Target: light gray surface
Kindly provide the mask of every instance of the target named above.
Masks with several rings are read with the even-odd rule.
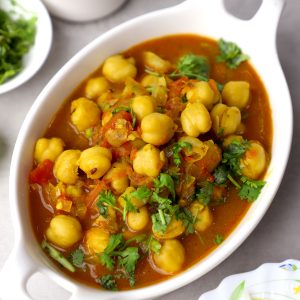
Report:
[[[300,224],[300,186],[299,182],[300,170],[300,162],[299,158],[300,148],[300,122],[298,118],[300,111],[300,0],[287,0],[287,4],[279,24],[278,37],[278,48],[280,60],[289,85],[293,102],[295,119],[294,132],[294,138],[291,155],[285,176],[273,203],[260,224],[238,250],[219,266],[195,282],[170,294],[160,298],[166,300],[182,299],[189,300],[197,299],[203,292],[215,288],[223,278],[231,274],[247,271],[255,268],[265,262],[278,262],[288,258],[300,259],[300,242],[299,238]],[[131,0],[114,14],[96,22],[84,24],[75,24],[53,19],[54,35],[54,43],[49,57],[45,65],[33,79],[15,91],[0,96],[0,234],[1,238],[0,247],[0,270],[13,247],[13,238],[12,221],[9,215],[8,180],[10,159],[20,126],[26,114],[34,100],[44,86],[60,67],[80,49],[100,34],[120,23],[146,12],[174,5],[183,1],[181,0],[165,0],[161,1]],[[41,275],[35,275],[28,284],[30,290],[35,299],[68,299],[68,293],[59,288]],[[249,16],[255,9],[260,0],[227,0],[227,6],[244,17]],[[256,45],[258,50],[264,45]]]

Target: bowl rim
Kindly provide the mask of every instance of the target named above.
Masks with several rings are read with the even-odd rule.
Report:
[[[246,239],[256,226],[264,215],[279,187],[287,162],[291,146],[292,130],[292,107],[289,92],[281,69],[278,60],[276,49],[274,48],[273,58],[278,66],[277,71],[280,78],[285,89],[285,95],[288,101],[287,113],[291,116],[287,123],[289,131],[286,135],[287,144],[285,146],[285,157],[282,157],[280,174],[276,178],[275,185],[268,195],[268,200],[263,203],[259,202],[259,214],[251,221],[245,221],[245,216],[240,223],[220,246],[209,254],[205,259],[195,264],[191,267],[170,279],[143,288],[139,288],[131,291],[121,291],[116,293],[104,292],[108,299],[115,299],[116,294],[124,299],[140,299],[142,294],[144,299],[161,295],[181,287],[205,274],[225,259]],[[58,80],[77,63],[84,59],[86,55],[109,37],[117,35],[142,19],[145,20],[169,10],[181,8],[187,2],[196,3],[196,0],[190,0],[176,6],[147,14],[126,22],[110,30],[96,39],[80,51],[56,73],[40,94],[27,115],[20,132],[15,147],[11,166],[10,187],[10,196],[15,200],[11,202],[11,211],[13,215],[13,219],[17,218],[19,224],[14,224],[16,237],[20,232],[21,220],[22,220],[18,206],[18,196],[15,183],[19,181],[18,173],[18,169],[20,161],[21,150],[25,143],[24,138],[33,118],[41,105],[44,103],[48,93],[56,86]],[[95,288],[89,288],[85,285],[81,285],[76,282],[76,288],[73,284],[62,272],[58,273],[53,273],[54,269],[44,262],[39,264],[39,270],[46,274],[57,282],[61,280],[70,284],[70,289],[74,294],[84,292],[88,293],[92,291],[95,292]],[[240,237],[235,233],[242,222],[244,222],[240,230],[242,237]],[[258,202],[255,202],[250,209],[252,211],[258,206]],[[201,271],[193,272],[195,269],[199,269],[199,263],[203,266]]]

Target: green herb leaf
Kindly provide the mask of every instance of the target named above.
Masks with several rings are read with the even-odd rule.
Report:
[[[234,43],[225,41],[226,40],[220,39],[219,42],[219,48],[220,54],[221,55],[217,56],[217,61],[220,62],[225,62],[228,67],[232,69],[234,69],[238,67],[242,62],[248,60],[250,57],[247,55],[243,54],[241,49]]]
[[[71,253],[70,257],[71,257],[72,264],[77,267],[80,268],[82,267],[84,259],[84,252],[80,249],[79,248],[75,250]]]
[[[242,178],[241,176],[241,182],[242,180],[243,184],[239,192],[239,197],[240,195],[241,199],[245,199],[251,202],[255,201],[258,197],[261,191],[265,184],[265,181],[257,180],[253,180],[243,176]]]
[[[124,197],[123,195],[124,202],[125,202],[123,210],[123,219],[125,222],[127,214],[129,212],[137,212],[138,210],[136,206],[132,203],[130,198],[129,195],[125,195]]]
[[[190,143],[182,141],[180,141],[174,144],[172,149],[173,153],[173,160],[176,166],[179,167],[181,163],[181,160],[180,153],[184,148],[191,152],[192,148],[192,145]]]
[[[208,205],[210,203],[213,192],[214,187],[213,183],[207,181],[204,185],[203,187],[197,189],[196,194],[196,200],[200,202],[200,203],[204,205]]]
[[[227,176],[228,172],[225,165],[219,165],[215,170],[213,175],[215,179],[215,184],[220,185],[221,185],[225,184],[227,180]]]
[[[224,240],[224,239],[223,235],[219,234],[218,233],[215,237],[214,242],[216,245],[220,245]]]
[[[130,193],[130,197],[133,198],[135,198],[141,201],[146,204],[147,202],[147,201],[151,195],[151,190],[147,188],[148,187],[144,185],[139,187],[134,192]]]
[[[27,20],[23,18],[14,19],[10,17],[9,13],[5,12],[6,11],[0,9],[0,84],[4,83],[5,81],[19,73],[23,68],[23,59],[24,55],[28,52],[34,43],[36,34],[36,24],[37,18],[33,17]]]
[[[119,263],[125,270],[126,274],[127,274],[130,286],[134,286],[135,284],[135,270],[137,262],[140,257],[139,253],[138,252],[138,248],[136,247],[129,247],[120,253],[119,258]]]
[[[107,275],[105,275],[95,280],[103,287],[103,288],[108,290],[117,291],[118,289],[116,281],[113,275],[109,274]]]
[[[235,140],[234,141],[230,143],[223,153],[222,162],[222,163],[227,165],[232,172],[236,175],[241,175],[240,166],[240,159],[250,146],[249,142],[246,140],[241,141]]]
[[[176,70],[172,73],[168,75],[172,78],[181,77],[185,76],[191,79],[195,79],[204,81],[208,81],[209,75],[209,66],[208,61],[206,57],[193,54],[189,54],[182,56],[178,61]]]
[[[121,111],[125,111],[130,113],[130,111],[131,111],[129,107],[124,106],[120,106],[116,108],[112,111],[112,115],[114,115],[119,112]]]
[[[158,212],[152,215],[151,218],[153,224],[153,228],[154,232],[160,232],[164,233],[166,230],[168,226],[171,221],[172,217],[173,216],[165,212],[161,209],[159,209]]]
[[[177,215],[177,219],[181,219],[183,222],[184,227],[185,225],[186,230],[186,234],[193,234],[195,231],[194,225],[196,221],[197,217],[198,216],[193,216],[191,212],[186,208],[182,208]]]
[[[162,188],[166,187],[169,191],[171,194],[173,199],[175,199],[175,187],[174,182],[172,178],[169,174],[165,173],[160,173],[159,177],[156,178],[153,183],[156,190],[158,193]]]
[[[46,240],[44,240],[41,245],[42,249],[46,251],[49,255],[51,257],[65,268],[71,272],[75,272],[75,267],[63,256],[61,252],[60,252],[49,244]]]
[[[109,216],[108,215],[108,208],[109,206],[117,210],[122,214],[123,214],[123,211],[117,207],[116,206],[116,199],[114,195],[113,195],[111,191],[101,191],[103,192],[99,193],[98,199],[96,203],[97,208],[98,208],[101,215],[105,217]]]

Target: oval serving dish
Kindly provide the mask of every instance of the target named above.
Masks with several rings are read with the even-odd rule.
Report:
[[[43,90],[33,105],[24,122],[16,143],[12,161],[10,177],[10,199],[12,216],[15,232],[15,246],[1,274],[1,291],[4,299],[30,299],[26,287],[27,280],[34,272],[42,272],[72,293],[71,299],[93,299],[98,296],[107,299],[148,299],[167,293],[191,282],[209,271],[231,254],[246,238],[260,221],[273,199],[281,181],[286,165],[290,149],[292,133],[292,110],[290,96],[284,76],[279,63],[275,43],[276,29],[278,21],[284,2],[283,0],[264,0],[256,15],[250,21],[243,21],[232,16],[227,13],[221,0],[210,1],[202,0],[188,0],[180,5],[142,16],[125,23],[105,33],[83,49],[64,66],[53,78]],[[251,207],[242,221],[233,232],[219,247],[198,263],[189,269],[170,279],[151,286],[130,291],[118,292],[101,291],[67,279],[59,270],[46,256],[39,247],[31,228],[28,204],[27,178],[32,165],[32,153],[35,142],[44,132],[47,126],[61,104],[61,99],[65,99],[79,83],[91,73],[105,58],[115,53],[123,51],[133,45],[152,38],[179,33],[192,33],[217,39],[222,38],[236,42],[251,58],[251,62],[261,77],[269,96],[272,113],[274,136],[273,134],[272,157],[265,179],[267,183],[259,198]],[[263,44],[262,50],[257,52],[257,44]],[[285,115],[285,122],[281,123],[281,115]]]

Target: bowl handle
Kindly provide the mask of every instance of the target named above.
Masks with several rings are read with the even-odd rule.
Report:
[[[272,33],[276,34],[278,22],[284,7],[286,0],[263,0],[261,5],[254,16],[249,20],[250,26],[255,25],[255,26],[260,28],[260,32],[263,33],[269,33],[274,32]]]
[[[14,246],[14,247],[3,267],[0,273],[0,299],[5,300],[17,299],[20,300],[33,300],[27,291],[26,284],[29,278],[37,271],[35,266],[28,260],[28,256],[25,249],[20,246]]]

